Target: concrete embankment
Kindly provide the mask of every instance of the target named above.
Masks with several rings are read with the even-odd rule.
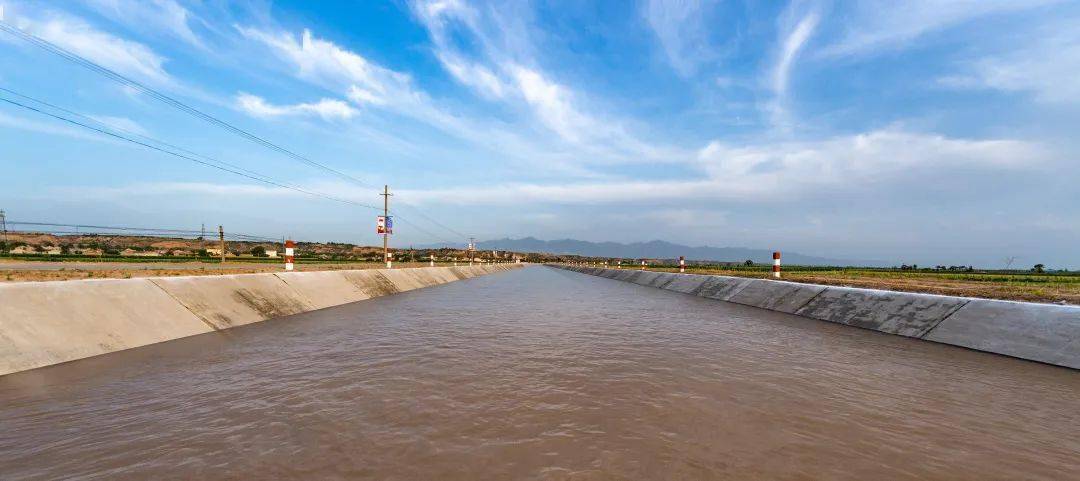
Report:
[[[91,280],[0,284],[0,375],[247,324],[507,270],[519,265],[505,265],[326,271],[157,278]]]
[[[761,279],[556,265],[552,266],[558,268],[730,302],[898,335],[922,339],[1066,367],[1080,369],[1080,307],[993,300],[807,284]]]

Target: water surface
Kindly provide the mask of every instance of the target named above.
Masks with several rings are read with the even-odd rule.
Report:
[[[816,321],[565,271],[531,267],[27,372],[0,377],[0,479],[447,479],[1080,479],[1080,375],[1076,371]]]

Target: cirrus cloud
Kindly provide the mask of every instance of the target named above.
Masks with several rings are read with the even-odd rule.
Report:
[[[314,115],[326,120],[347,120],[357,115],[358,111],[343,101],[325,98],[313,103],[301,103],[289,105],[277,105],[269,103],[261,97],[246,93],[239,93],[236,98],[236,105],[243,111],[253,116],[264,118],[303,115]]]

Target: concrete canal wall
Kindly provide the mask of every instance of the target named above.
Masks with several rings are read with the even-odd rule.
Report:
[[[247,324],[507,270],[519,266],[503,265],[300,272],[232,275],[12,283],[0,284],[0,375]]]
[[[730,302],[898,335],[922,339],[1062,366],[1080,369],[1080,307],[980,299],[807,284],[761,279],[600,268],[554,265],[558,268]]]

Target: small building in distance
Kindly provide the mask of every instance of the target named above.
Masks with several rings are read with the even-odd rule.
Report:
[[[160,257],[162,254],[156,251],[139,251],[129,248],[124,250],[119,253],[123,256],[144,257]]]
[[[208,248],[206,249],[208,256],[213,257],[219,257],[223,254],[220,248]],[[230,251],[226,250],[225,255],[227,257],[237,257],[237,255]]]

